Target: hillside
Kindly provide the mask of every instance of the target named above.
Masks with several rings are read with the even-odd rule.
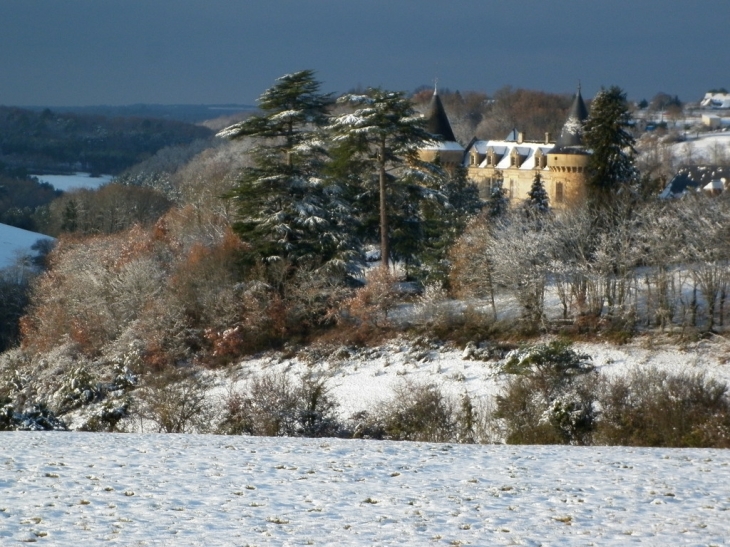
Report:
[[[122,118],[108,118],[104,116],[54,112],[48,109],[39,112],[13,107],[0,107],[0,161],[13,168],[21,168],[31,172],[63,172],[84,171],[94,173],[116,174],[124,169],[142,161],[164,147],[190,143],[198,139],[210,138],[212,131],[203,127],[176,121],[136,117]]]

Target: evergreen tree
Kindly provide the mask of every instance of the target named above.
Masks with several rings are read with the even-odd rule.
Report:
[[[417,149],[425,143],[435,139],[424,128],[424,120],[419,116],[403,93],[370,88],[365,95],[345,95],[338,102],[355,105],[354,112],[335,117],[330,127],[336,142],[348,141],[361,159],[368,159],[367,165],[371,174],[375,175],[377,183],[380,241],[382,264],[387,269],[391,255],[391,228],[389,221],[398,188],[404,186],[406,180],[423,177],[425,171],[418,171]],[[406,220],[413,217],[405,214]]]
[[[549,197],[542,181],[540,173],[536,172],[530,191],[528,193],[528,199],[525,204],[526,209],[529,215],[538,215],[546,213],[549,211]]]
[[[319,92],[320,85],[311,69],[280,77],[276,84],[260,97],[259,106],[263,113],[220,131],[219,136],[235,139],[245,137],[255,138],[257,144],[252,152],[253,166],[245,169],[230,197],[236,202],[238,217],[233,227],[250,249],[247,254],[250,261],[268,264],[285,261],[297,267],[345,266],[353,254],[347,232],[343,227],[349,214],[346,201],[342,200],[339,189],[325,184],[322,177],[326,155],[321,132],[327,120],[327,109],[332,103],[330,96]]]
[[[507,211],[509,204],[509,200],[503,187],[503,175],[501,171],[495,171],[495,176],[492,181],[489,198],[487,204],[487,209],[490,217],[497,218],[503,215]]]
[[[630,110],[625,94],[619,87],[613,86],[608,89],[602,89],[593,100],[590,114],[584,127],[583,139],[585,146],[592,151],[588,167],[588,186],[591,200],[596,204],[611,202],[607,199],[610,194],[615,194],[623,187],[634,183],[637,178],[637,172],[634,166],[635,140],[627,130],[630,122]]]
[[[437,181],[435,199],[422,199],[420,209],[421,241],[419,249],[419,261],[423,271],[422,277],[432,280],[444,280],[448,277],[449,265],[447,258],[449,250],[464,231],[469,220],[483,208],[484,202],[480,199],[478,187],[467,178],[467,170],[461,166],[444,173]]]

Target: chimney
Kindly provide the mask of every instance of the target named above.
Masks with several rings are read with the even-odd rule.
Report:
[[[522,132],[518,132],[517,137],[517,144],[522,144],[524,141],[524,133]]]
[[[550,143],[551,135],[549,132],[545,132],[545,143],[546,145]]]

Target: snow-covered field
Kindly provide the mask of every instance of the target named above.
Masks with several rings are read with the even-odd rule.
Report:
[[[53,239],[45,235],[2,224],[0,224],[0,269],[11,266],[20,258],[33,253],[31,247],[40,239]]]
[[[127,546],[360,545],[726,545],[730,534],[730,451],[611,448],[480,446],[337,440],[203,436],[17,432],[0,434],[0,545],[8,546],[31,542],[52,546],[100,545],[108,543]]]
[[[715,164],[721,164],[725,161],[730,158],[730,133],[726,132],[709,132],[695,136],[689,135],[686,141],[672,145],[672,153],[674,157],[684,162],[698,164],[706,163]]]

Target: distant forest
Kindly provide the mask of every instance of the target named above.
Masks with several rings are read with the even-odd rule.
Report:
[[[84,171],[99,174],[117,174],[125,169],[150,157],[163,147],[185,144],[212,136],[212,131],[207,128],[177,121],[146,118],[126,117],[109,118],[97,115],[85,115],[69,113],[56,113],[49,109],[39,112],[11,107],[0,107],[0,162],[16,174],[22,175],[22,171],[33,173]]]
[[[50,107],[55,112],[67,114],[68,113],[109,117],[109,118],[122,117],[154,118],[178,121],[195,124],[223,116],[249,111],[257,109],[254,105],[232,104],[202,104],[198,105],[192,104],[171,105],[153,104],[135,104],[117,106],[105,105],[83,106]],[[48,108],[41,106],[28,106],[28,110],[40,112]]]

